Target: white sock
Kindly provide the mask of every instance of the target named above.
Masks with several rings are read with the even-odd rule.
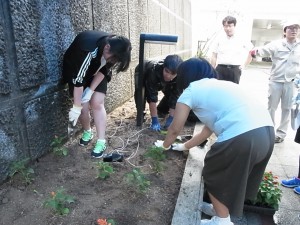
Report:
[[[104,139],[100,139],[96,140],[101,142],[106,143],[106,140]]]

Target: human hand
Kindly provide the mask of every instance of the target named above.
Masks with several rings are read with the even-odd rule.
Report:
[[[240,70],[244,70],[245,68],[245,66],[244,65],[240,65],[239,68]]]
[[[249,52],[252,57],[255,58],[256,58],[257,53],[257,49],[251,49],[253,50],[249,50],[251,51]]]
[[[69,122],[72,123],[73,126],[75,126],[81,113],[82,106],[81,108],[81,106],[77,106],[73,105],[74,106],[70,109],[69,114]]]
[[[185,147],[184,143],[174,143],[176,144],[172,144],[172,150],[180,151],[184,151],[189,149]]]
[[[92,94],[93,96],[94,91],[92,90],[88,87],[84,90],[84,91],[82,95],[81,103],[85,103],[90,101]]]
[[[173,116],[170,116],[169,114],[169,116],[166,120],[164,127],[166,129],[169,127],[173,120]]]
[[[163,150],[168,150],[172,147],[170,146],[167,148],[164,147],[163,144],[164,141],[160,140],[158,140],[154,143],[156,147],[159,147],[165,149]]]
[[[160,131],[161,127],[157,117],[152,117],[152,122],[150,128],[155,131]]]

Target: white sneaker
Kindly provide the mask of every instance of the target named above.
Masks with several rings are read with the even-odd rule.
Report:
[[[201,225],[233,225],[235,224],[231,222],[230,217],[229,215],[227,218],[222,218],[215,216],[213,217],[209,220],[205,219],[206,220],[201,220]]]
[[[205,214],[211,216],[216,216],[216,213],[214,209],[212,204],[205,202],[201,202],[203,203],[199,205],[199,209]]]

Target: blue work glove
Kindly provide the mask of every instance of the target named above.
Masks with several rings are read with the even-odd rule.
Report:
[[[150,128],[155,131],[160,131],[161,127],[157,117],[152,117],[152,122]]]
[[[173,116],[170,116],[169,114],[169,116],[166,120],[164,127],[166,129],[169,127],[173,120]]]

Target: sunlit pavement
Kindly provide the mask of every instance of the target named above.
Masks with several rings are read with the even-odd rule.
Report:
[[[267,167],[267,171],[271,171],[279,177],[279,182],[283,179],[291,178],[298,175],[298,169],[300,150],[300,145],[294,142],[295,131],[289,128],[287,136],[283,142],[275,145],[274,151]],[[268,82],[270,67],[269,65],[250,65],[244,70],[241,78],[240,85],[248,92],[257,97],[257,100],[262,102],[267,106],[267,102]],[[292,188],[286,188],[282,186],[281,187],[283,194],[279,209],[274,216],[274,221],[276,224],[291,225],[300,225],[300,195],[295,194]],[[271,224],[263,221],[254,214],[249,213],[245,213],[245,217],[237,221],[234,221],[236,225],[240,225],[244,224],[253,225],[260,224],[264,225]],[[280,111],[280,104],[276,114],[276,123],[278,124],[280,117],[281,109]]]

